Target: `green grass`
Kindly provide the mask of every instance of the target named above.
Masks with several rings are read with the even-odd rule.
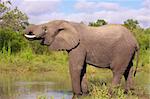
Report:
[[[109,87],[111,86],[112,74],[112,72],[110,70],[106,69],[98,69],[94,67],[88,67],[88,77],[89,83],[90,95],[86,97],[83,97],[83,99],[115,99],[128,99],[126,98],[133,99],[148,99],[150,92],[149,88],[150,82],[149,76],[150,70],[149,72],[150,68],[148,64],[147,65],[147,66],[142,67],[138,69],[136,76],[137,77],[133,77],[134,81],[134,86],[135,90],[131,91],[127,94],[124,94],[125,81],[123,77],[122,78],[121,83],[119,87],[113,89],[113,96],[110,96],[110,94],[108,94]]]
[[[41,55],[33,54],[31,50],[32,49],[27,49],[29,50],[26,50],[16,54],[9,55],[6,53],[0,53],[0,70],[9,71],[19,70],[30,71],[34,71],[38,72],[39,70],[39,72],[44,71],[59,71],[63,72],[67,67],[63,66],[67,64],[67,58],[68,58],[66,54],[67,53],[61,52],[57,52],[59,53],[53,52],[52,54],[48,55]]]

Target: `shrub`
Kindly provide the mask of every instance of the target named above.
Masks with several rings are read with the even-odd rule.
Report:
[[[4,49],[5,48],[8,52],[8,49],[11,49],[11,52],[15,53],[19,51],[24,47],[27,46],[27,43],[26,43],[24,38],[21,34],[21,33],[14,32],[13,30],[9,29],[1,29],[0,27],[0,50]]]
[[[52,53],[48,50],[47,46],[44,46],[40,44],[40,41],[29,41],[30,46],[35,54],[47,54]]]

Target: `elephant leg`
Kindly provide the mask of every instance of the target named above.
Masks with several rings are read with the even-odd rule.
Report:
[[[111,66],[113,67],[112,70],[113,74],[112,85],[114,87],[119,85],[121,80],[121,78],[123,74],[125,69],[122,67],[126,67],[123,65],[126,65],[119,62],[118,63],[114,62],[115,63]]]
[[[113,70],[113,75],[112,84],[110,88],[109,89],[109,94],[112,95],[113,95],[113,91],[114,93],[113,89],[119,87],[123,73],[119,71],[120,72]]]
[[[71,65],[70,67],[70,71],[72,86],[72,88],[74,95],[82,95],[81,87],[80,82],[80,81],[81,67],[77,67],[75,68],[74,69],[75,65]]]
[[[82,69],[81,76],[81,84],[82,92],[84,95],[88,94],[88,88],[86,74],[86,63],[84,63],[84,68]]]
[[[81,75],[83,68],[84,70],[85,55],[82,53],[75,50],[74,50],[70,52],[69,55],[69,67],[71,78],[72,86],[73,94],[74,92],[74,97],[82,95],[81,80]]]
[[[128,65],[129,61],[129,59],[127,58],[122,58],[118,57],[112,62],[111,67],[113,74],[112,84],[111,88],[113,87],[117,87],[120,83],[122,76],[124,73]],[[112,89],[110,89],[110,94],[112,90]]]
[[[112,95],[113,93],[113,89],[119,86],[121,80],[122,74],[123,73],[118,73],[115,71],[113,71],[113,75],[112,84],[110,88],[109,89],[109,94]]]
[[[133,78],[132,80],[133,72],[133,62],[131,60],[130,62],[125,72],[124,71],[125,84],[125,92],[127,92],[131,89],[133,89]]]
[[[113,73],[113,78],[112,83],[112,87],[115,87],[119,85],[121,80],[122,74],[123,73],[117,73],[116,71],[114,72]]]

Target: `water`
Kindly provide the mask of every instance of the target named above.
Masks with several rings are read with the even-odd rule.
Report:
[[[73,94],[69,91],[65,91],[57,89],[58,90],[53,89],[54,86],[58,86],[57,85],[56,83],[48,82],[29,82],[21,81],[19,82],[15,82],[10,84],[6,84],[6,86],[0,86],[0,99],[39,99],[37,98],[42,99],[71,99],[72,95]],[[40,98],[41,97],[43,98]]]
[[[71,83],[68,77],[70,76],[65,76],[62,74],[64,76],[60,76],[52,72],[40,73],[30,73],[30,72],[19,74],[21,73],[9,72],[0,72],[0,99],[70,99],[72,98],[71,85],[70,85]],[[147,97],[147,94],[150,95],[150,80],[146,78],[149,78],[149,73],[143,72],[138,72],[136,76],[136,80],[134,77],[135,84],[136,82],[136,87],[141,89],[137,89],[136,94],[142,95],[141,97],[146,96]],[[105,73],[104,76],[102,72],[96,75],[103,75],[100,77],[104,78],[107,77]],[[150,98],[139,98],[142,99],[148,99]],[[105,82],[109,82],[111,80],[108,80]],[[99,79],[98,82],[103,79]]]

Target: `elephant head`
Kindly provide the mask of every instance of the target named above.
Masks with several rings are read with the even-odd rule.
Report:
[[[38,25],[32,25],[28,27],[25,31],[25,35],[24,36],[29,39],[36,40],[42,40],[41,43],[41,44],[49,46],[50,49],[55,50],[70,50],[76,47],[79,43],[79,36],[77,31],[74,26],[70,23],[66,21],[58,20],[50,22],[44,24]]]

